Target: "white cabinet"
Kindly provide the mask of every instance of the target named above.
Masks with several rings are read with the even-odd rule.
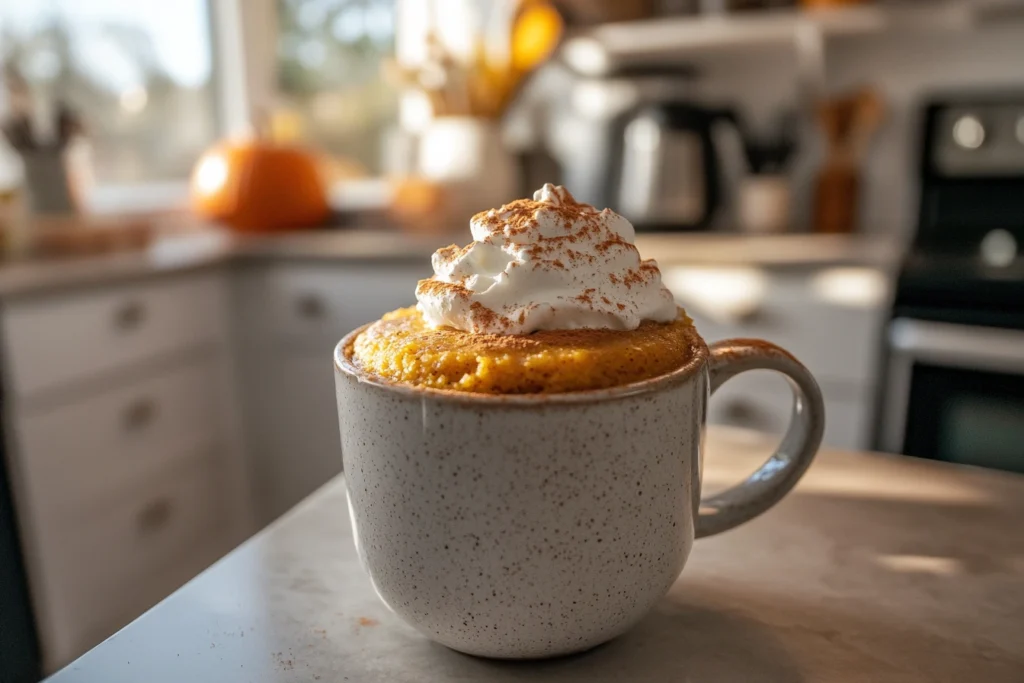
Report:
[[[235,371],[230,342],[227,272],[209,270],[127,284],[75,292],[60,291],[4,301],[2,314],[7,461],[19,515],[35,615],[47,672],[72,660],[167,595],[253,531],[247,468],[242,457],[240,425],[235,405]]]
[[[223,314],[226,292],[220,278],[210,272],[182,279],[149,282],[91,292],[55,295],[11,304],[4,315],[4,337],[14,389],[21,396],[35,397],[46,391],[65,390],[75,382],[181,350],[195,347],[210,341],[223,341],[226,331]]]
[[[889,306],[890,286],[885,273],[878,269],[839,267],[797,268],[681,266],[663,267],[665,283],[692,318],[704,339],[710,343],[726,338],[763,338],[787,349],[811,369],[823,390],[826,412],[825,442],[835,447],[867,448],[870,438],[870,424],[882,330]],[[744,374],[724,384],[710,404],[708,417],[710,423],[737,425],[779,433],[788,422],[791,405],[790,393],[783,380],[767,372]]]
[[[342,466],[335,401],[332,353],[342,336],[362,324],[373,321],[388,311],[414,304],[416,282],[430,274],[423,263],[381,264],[295,262],[242,268],[235,281],[236,342],[240,351],[246,431],[251,435],[249,457],[253,470],[257,513],[263,524],[274,520],[340,471]]]

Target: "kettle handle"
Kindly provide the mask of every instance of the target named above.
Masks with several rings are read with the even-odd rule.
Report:
[[[708,130],[706,139],[703,146],[703,157],[704,173],[706,181],[705,190],[705,212],[700,228],[704,229],[708,228],[715,216],[717,210],[723,202],[723,195],[720,159],[714,136],[714,127],[717,122],[725,121],[730,123],[742,137],[743,131],[743,125],[740,117],[736,110],[728,107],[706,109],[708,121]]]

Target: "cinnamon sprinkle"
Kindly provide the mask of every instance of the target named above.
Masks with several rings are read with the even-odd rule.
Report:
[[[595,248],[599,253],[603,254],[614,247],[625,248],[630,250],[637,251],[635,246],[617,236],[613,238],[606,240],[595,245]]]
[[[463,285],[458,283],[448,283],[431,278],[429,279],[420,280],[416,288],[416,296],[424,295],[438,297],[443,297],[447,295],[451,295],[464,300],[469,299],[472,294],[470,290]]]
[[[500,326],[501,329],[508,330],[513,324],[511,320],[505,316],[499,314],[479,302],[473,302],[470,306],[469,318],[472,328],[479,326],[492,329]]]
[[[440,261],[444,263],[452,263],[463,257],[468,252],[472,246],[471,244],[464,247],[460,247],[454,244],[449,245],[449,246],[438,249],[435,254]]]
[[[646,283],[652,280],[659,272],[656,264],[652,259],[641,263],[640,267],[636,270],[632,269],[627,270],[625,277],[623,279],[623,283],[628,289],[632,289],[632,285],[638,285]]]
[[[503,206],[499,209],[480,212],[473,217],[473,221],[486,228],[493,233],[500,233],[508,237],[521,235],[537,227],[537,213],[543,211],[554,216],[555,220],[560,220],[567,233],[571,231],[573,224],[581,223],[581,230],[575,236],[571,233],[565,236],[570,242],[575,242],[579,236],[586,236],[598,225],[595,220],[598,215],[597,209],[588,204],[580,203],[563,187],[558,193],[559,204],[529,199],[518,199]]]

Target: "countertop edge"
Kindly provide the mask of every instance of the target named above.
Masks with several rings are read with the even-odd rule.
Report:
[[[338,229],[263,237],[238,237],[222,231],[190,232],[158,239],[146,251],[70,259],[15,262],[0,266],[0,299],[35,296],[75,287],[91,287],[174,274],[228,264],[262,264],[275,262],[423,264],[426,270],[432,252],[446,243],[460,241],[457,235],[424,236],[375,230]],[[695,234],[685,233],[669,235],[642,233],[635,240],[643,257],[656,259],[661,266],[728,267],[759,267],[786,270],[831,267],[866,267],[893,272],[902,250],[893,240],[863,236],[805,235],[759,236]]]

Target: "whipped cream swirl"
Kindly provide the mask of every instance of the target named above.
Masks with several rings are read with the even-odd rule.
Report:
[[[674,319],[678,313],[672,295],[662,284],[660,270],[654,260],[642,260],[634,244],[635,232],[629,221],[609,209],[600,210],[576,201],[566,189],[547,184],[530,199],[521,199],[474,216],[471,222],[472,243],[461,248],[454,245],[440,249],[432,257],[434,277],[420,281],[416,291],[419,309],[430,326],[448,326],[474,333],[525,334],[539,330],[593,328],[632,330],[646,320],[666,322]]]

